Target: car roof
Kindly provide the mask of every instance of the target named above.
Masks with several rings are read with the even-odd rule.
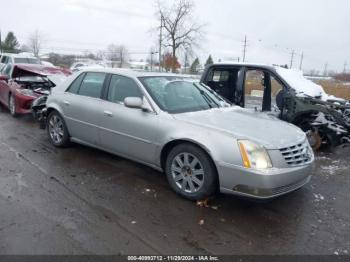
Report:
[[[101,68],[95,67],[97,68],[90,67],[92,68],[85,68],[78,72],[100,72],[114,74],[118,74],[134,78],[141,77],[146,77],[167,76],[171,76],[187,78],[195,78],[194,76],[190,75],[177,74],[173,73],[152,72],[139,71],[130,69],[118,68]]]
[[[19,54],[13,53],[2,53],[1,56],[9,56],[15,58],[36,58],[36,57],[30,54],[24,53],[26,54],[20,53]]]
[[[237,66],[241,67],[243,66],[259,68],[264,69],[271,70],[275,70],[275,67],[271,65],[265,64],[256,63],[242,62],[220,62],[209,65],[211,66]]]

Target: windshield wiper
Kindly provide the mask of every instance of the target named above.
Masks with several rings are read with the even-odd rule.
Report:
[[[219,103],[218,105],[206,92],[202,90],[197,86],[194,83],[194,85],[200,93],[204,99],[208,104],[209,107],[211,108],[215,107],[213,106],[219,107]]]
[[[213,108],[213,106],[210,100],[205,92],[201,90],[199,90],[200,93],[204,99],[208,104],[209,107],[212,108]]]

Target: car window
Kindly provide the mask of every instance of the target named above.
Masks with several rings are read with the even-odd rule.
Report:
[[[235,92],[237,88],[237,84],[239,73],[239,69],[237,68],[218,68],[211,71],[210,71],[206,80],[206,84],[212,89],[219,94],[224,97],[231,102],[235,102],[234,101]]]
[[[6,56],[2,56],[1,59],[1,63],[7,64],[9,59],[8,58],[10,57]]]
[[[213,70],[211,74],[208,75],[208,81],[219,82],[224,82],[229,80],[230,75],[230,71],[228,70]]]
[[[270,75],[271,83],[271,102],[273,106],[277,106],[278,104],[277,94],[278,95],[280,91],[284,89],[284,86],[272,75]]]
[[[259,70],[250,70],[246,72],[245,81],[245,107],[248,108],[256,108],[260,110],[262,109],[262,107],[264,92],[265,87],[264,86],[264,72]]]
[[[143,95],[135,81],[127,77],[117,75],[113,75],[111,78],[110,84],[109,86],[107,100],[113,102],[119,103],[123,103],[125,98],[128,97],[138,97],[142,98],[144,96]]]
[[[3,72],[2,70],[3,74],[8,76],[9,77],[10,77],[12,66],[11,64],[7,64],[3,70]]]
[[[78,93],[80,95],[97,98],[101,98],[101,93],[103,86],[106,74],[104,73],[89,72],[88,74],[87,72],[80,86]]]
[[[73,82],[69,87],[67,90],[67,92],[74,93],[74,94],[78,94],[79,89],[82,81],[85,75],[85,73],[83,73],[79,75]]]
[[[33,64],[40,64],[40,61],[38,59],[34,58],[14,58],[14,62],[17,63]]]

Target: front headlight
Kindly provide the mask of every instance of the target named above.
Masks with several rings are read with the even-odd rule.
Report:
[[[33,91],[34,90],[28,89],[17,89],[18,92],[22,94],[22,95],[35,97],[35,95]]]
[[[246,168],[260,169],[264,169],[271,168],[272,164],[269,156],[265,148],[251,141],[247,140],[238,140],[238,143],[243,162],[243,166]]]

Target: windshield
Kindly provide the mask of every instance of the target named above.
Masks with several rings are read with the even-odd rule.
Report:
[[[38,59],[34,58],[15,58],[14,61],[15,59],[15,63],[19,63],[32,64],[40,64],[40,61]]]
[[[181,113],[197,111],[226,106],[231,105],[222,98],[213,91],[212,91],[203,84],[195,83],[193,79],[186,80],[186,78],[158,76],[160,77],[141,77],[139,78],[153,99],[162,110],[171,113]]]

